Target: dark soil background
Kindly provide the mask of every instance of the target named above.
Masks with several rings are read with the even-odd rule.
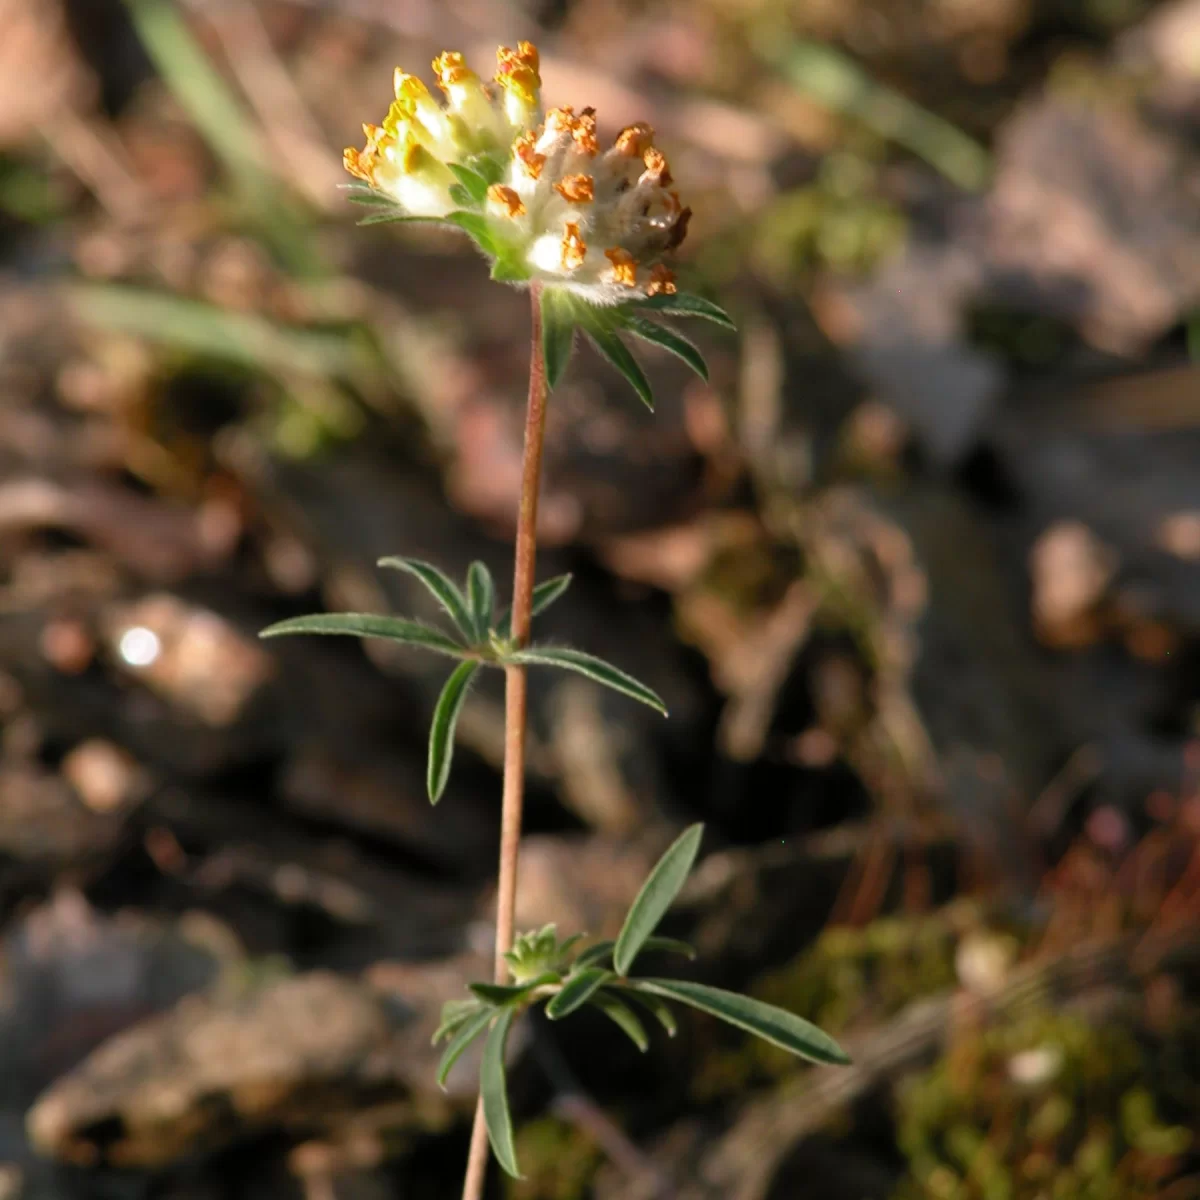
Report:
[[[703,859],[669,924],[701,948],[698,977],[784,1004],[837,1033],[856,1058],[847,1072],[808,1068],[697,1017],[643,1055],[591,1018],[525,1030],[510,1073],[524,1181],[491,1180],[494,1197],[1023,1200],[1200,1195],[1200,1018],[1200,5],[1194,0],[659,0],[0,0],[0,1200],[457,1197],[477,1061],[437,1090],[429,1038],[442,1002],[488,971],[504,711],[498,673],[470,695],[448,791],[436,811],[425,800],[425,741],[444,666],[380,642],[255,638],[273,619],[344,608],[437,616],[414,580],[374,567],[385,553],[429,559],[459,578],[481,558],[508,592],[527,358],[527,297],[495,285],[467,244],[446,234],[354,226],[338,155],[388,104],[393,65],[424,74],[434,53],[457,46],[484,72],[498,43],[538,42],[547,102],[596,106],[603,135],[648,119],[694,212],[680,276],[730,309],[740,334],[694,328],[713,371],[707,386],[661,354],[644,355],[660,402],[650,415],[594,355],[578,354],[550,412],[538,575],[574,572],[573,587],[537,628],[631,670],[667,699],[670,721],[579,678],[535,673],[520,925],[611,935],[649,864],[687,822],[707,823]]]

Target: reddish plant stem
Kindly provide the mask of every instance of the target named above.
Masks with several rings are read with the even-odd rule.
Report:
[[[545,375],[540,304],[541,284],[531,285],[531,346],[529,386],[525,427],[521,486],[516,533],[511,635],[517,646],[526,644],[530,635],[536,560],[536,526],[548,390]],[[506,666],[505,745],[499,866],[494,979],[499,985],[507,982],[508,970],[505,954],[512,946],[523,804],[527,700],[527,674],[524,666]],[[462,1200],[482,1200],[488,1160],[488,1139],[480,1100],[475,1115]]]

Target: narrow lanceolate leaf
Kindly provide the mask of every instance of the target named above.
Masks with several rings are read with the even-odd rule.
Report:
[[[531,617],[535,617],[548,608],[565,593],[572,581],[572,575],[568,573],[547,580],[535,586],[532,597]],[[502,640],[511,637],[511,623],[512,617],[511,608],[507,608],[501,616],[496,627],[497,634]]]
[[[486,642],[493,616],[495,592],[493,580],[486,566],[482,562],[476,561],[470,565],[467,580],[467,599],[476,640],[481,643]]]
[[[615,946],[615,940],[606,939],[595,943],[582,951],[577,957],[573,966],[577,970],[585,966],[590,966],[608,960]]]
[[[467,985],[472,993],[489,1004],[499,1007],[513,1005],[535,989],[548,984],[557,984],[560,980],[560,976],[552,972],[548,972],[528,981],[519,984],[505,985],[482,982],[473,982]]]
[[[677,1035],[678,1027],[675,1018],[668,1005],[658,997],[650,994],[628,990],[625,994],[631,1001],[648,1012],[662,1027],[669,1037],[673,1038]]]
[[[690,960],[695,960],[697,953],[694,947],[687,943],[677,939],[655,936],[650,936],[643,944],[641,953],[660,952],[678,954]],[[616,945],[615,940],[605,940],[593,944],[580,953],[573,964],[575,969],[604,961],[611,957]]]
[[[601,659],[574,649],[548,646],[532,646],[512,652],[505,661],[528,665],[543,665],[562,668],[576,672],[652,707],[666,716],[667,712],[664,702],[654,691],[629,675]]]
[[[441,1041],[455,1033],[472,1018],[485,1010],[485,1006],[475,999],[447,1001],[443,1006],[440,1025],[431,1038],[431,1044],[436,1045]]]
[[[646,341],[655,344],[680,358],[695,372],[706,381],[709,377],[706,363],[698,348],[686,338],[663,326],[639,316],[631,314],[625,318],[625,325],[629,332]]]
[[[516,1013],[514,1009],[507,1009],[492,1026],[485,1046],[481,1071],[480,1086],[485,1122],[493,1152],[501,1166],[511,1177],[520,1177],[515,1151],[512,1125],[508,1102],[504,1060],[507,1038]]]
[[[613,979],[612,973],[602,968],[592,967],[576,972],[565,981],[560,991],[550,1000],[545,1009],[547,1017],[553,1020],[560,1019],[575,1011],[590,999],[593,994],[607,982]]]
[[[261,631],[259,636],[263,638],[295,634],[342,635],[384,639],[431,650],[458,658],[463,656],[463,647],[444,633],[419,622],[380,614],[338,613],[334,614],[316,614],[293,618],[276,623]]]
[[[551,390],[555,388],[565,371],[572,353],[576,322],[571,298],[557,289],[543,289],[541,299],[542,345],[547,382]]]
[[[691,961],[697,959],[697,950],[688,943],[678,939],[658,936],[653,936],[646,939],[641,949],[641,953],[659,952],[679,955]]]
[[[453,755],[455,729],[471,683],[481,664],[468,661],[460,664],[447,680],[437,703],[431,724],[427,768],[427,789],[431,804],[438,804],[449,779]]]
[[[473,1015],[459,1027],[443,1054],[437,1070],[437,1081],[440,1087],[444,1088],[448,1076],[454,1065],[470,1045],[487,1027],[495,1015],[495,1009],[484,1008]]]
[[[850,1059],[833,1038],[809,1022],[787,1011],[742,995],[690,981],[661,979],[639,979],[630,984],[638,991],[680,1001],[745,1030],[799,1056],[814,1062],[836,1065],[847,1065]]]
[[[648,408],[653,412],[654,404],[653,392],[648,380],[633,355],[617,335],[609,326],[598,321],[589,321],[585,328],[586,333],[599,352],[628,382]]]
[[[390,556],[378,560],[378,567],[404,571],[416,577],[434,597],[465,638],[473,638],[474,632],[465,599],[460,590],[447,575],[431,564],[420,560],[396,556]]]
[[[663,855],[647,878],[630,908],[616,943],[613,959],[617,974],[627,975],[639,953],[674,901],[686,880],[696,857],[703,833],[703,824],[694,824],[682,833]]]
[[[645,1053],[649,1046],[649,1039],[644,1027],[630,1008],[610,991],[600,991],[591,998],[590,1004],[599,1009],[615,1023],[631,1039],[641,1052]]]
[[[390,209],[371,213],[355,223],[359,226],[368,226],[377,224],[399,222],[416,223],[414,222],[442,223],[442,218],[419,216],[411,215],[397,209]]]
[[[720,306],[702,297],[687,293],[680,292],[672,294],[661,293],[637,304],[638,309],[654,311],[675,315],[704,318],[714,322],[730,330],[736,330],[734,322]]]
[[[350,192],[346,198],[348,202],[356,204],[395,209],[401,212],[393,199],[364,186],[362,190]]]

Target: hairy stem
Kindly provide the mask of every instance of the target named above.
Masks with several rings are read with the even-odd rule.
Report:
[[[530,634],[536,561],[536,525],[547,400],[540,306],[540,283],[531,285],[531,355],[520,496],[516,534],[511,636],[518,647],[527,643]],[[499,985],[507,982],[508,972],[504,955],[512,946],[524,788],[527,693],[526,667],[506,666],[505,721],[505,748],[498,886],[494,979]],[[488,1142],[481,1100],[475,1114],[462,1200],[482,1200],[488,1157]]]

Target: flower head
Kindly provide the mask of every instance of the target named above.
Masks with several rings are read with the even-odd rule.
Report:
[[[542,116],[538,52],[530,42],[520,42],[516,49],[499,48],[495,78],[484,82],[468,67],[461,53],[445,52],[434,59],[433,70],[445,103],[439,103],[420,79],[397,69],[394,82],[395,99],[381,126],[365,125],[366,146],[345,150],[344,165],[380,200],[392,201],[408,218],[443,219],[463,227],[495,262],[494,275],[512,282],[535,281],[579,295],[593,305],[612,305],[675,291],[674,277],[662,259],[682,242],[690,214],[675,190],[665,155],[653,145],[653,130],[642,122],[622,130],[609,148],[600,148],[594,110],[559,107]]]

